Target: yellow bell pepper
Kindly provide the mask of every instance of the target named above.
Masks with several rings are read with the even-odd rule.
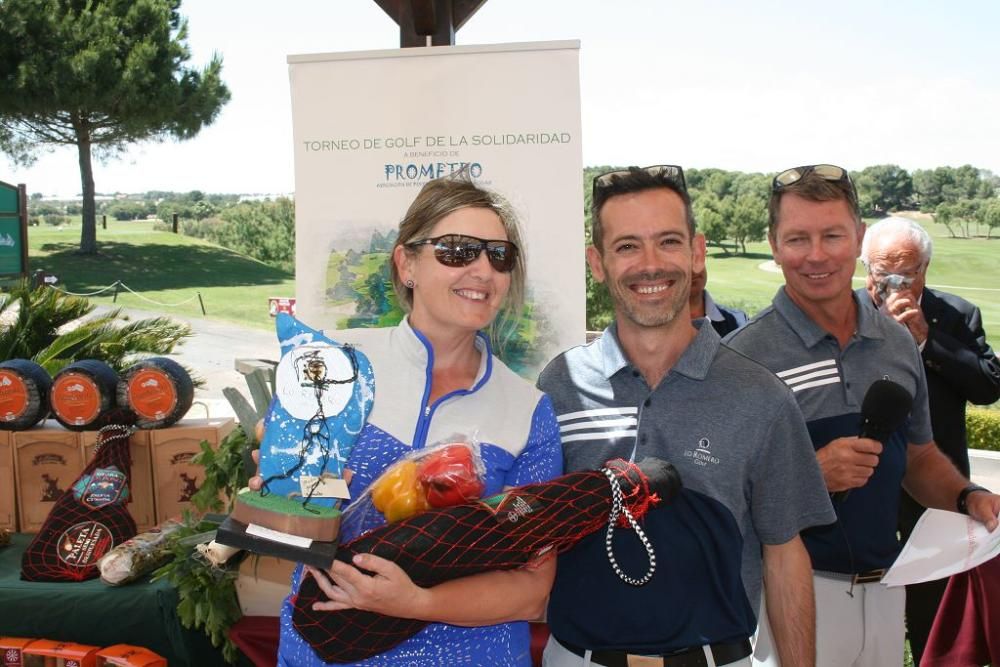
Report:
[[[373,483],[371,496],[372,502],[376,509],[383,513],[389,524],[409,517],[428,509],[425,492],[417,477],[418,466],[414,461],[404,460],[394,464]]]

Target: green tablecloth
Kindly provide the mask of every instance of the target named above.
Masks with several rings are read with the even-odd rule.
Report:
[[[21,556],[33,536],[26,534],[15,534],[9,547],[0,547],[0,635],[70,641],[101,646],[125,643],[146,647],[167,659],[170,667],[207,667],[226,665],[221,654],[203,633],[182,628],[176,613],[177,597],[175,589],[166,581],[150,582],[148,578],[120,587],[107,586],[98,579],[76,583],[25,582],[20,579]]]

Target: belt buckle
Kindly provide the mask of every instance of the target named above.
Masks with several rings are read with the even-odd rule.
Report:
[[[651,656],[631,654],[626,654],[626,661],[627,667],[662,667],[664,664],[664,659],[660,656]]]
[[[875,583],[880,582],[887,572],[887,568],[882,568],[862,573],[855,574],[852,579],[852,584],[858,584]]]

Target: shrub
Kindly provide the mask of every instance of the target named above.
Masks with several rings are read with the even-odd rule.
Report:
[[[295,229],[294,202],[286,198],[280,198],[275,201],[247,202],[227,208],[221,213],[222,223],[208,226],[206,238],[218,244],[288,272],[294,271]]]
[[[180,222],[180,230],[183,235],[212,240],[216,228],[224,223],[216,217],[211,217],[200,220],[185,220]]]
[[[146,356],[168,354],[185,338],[192,335],[190,327],[161,316],[131,321],[117,309],[89,317],[97,307],[84,298],[67,295],[46,286],[32,288],[26,281],[16,285],[0,299],[0,312],[8,323],[0,327],[0,359],[33,359],[53,375],[71,362],[81,359],[97,359],[106,362],[119,372]]]
[[[279,197],[276,201],[246,202],[223,208],[219,214],[197,219],[180,220],[179,232],[185,235],[204,239],[290,273],[294,271],[295,230],[294,201]],[[170,219],[162,217],[154,225],[154,231],[173,231]],[[197,202],[199,206],[207,202]]]
[[[969,448],[1000,451],[1000,411],[988,410],[980,408],[970,407],[966,416],[967,438]]]

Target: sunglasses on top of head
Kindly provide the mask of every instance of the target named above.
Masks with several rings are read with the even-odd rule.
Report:
[[[791,185],[811,173],[827,181],[847,183],[854,192],[854,185],[847,171],[841,167],[829,164],[819,164],[817,165],[807,165],[786,169],[775,176],[772,182],[772,191],[779,191],[783,188]]]
[[[454,268],[467,266],[477,260],[485,248],[488,260],[493,269],[501,273],[511,272],[515,266],[519,252],[515,243],[505,240],[488,240],[462,234],[447,234],[441,236],[414,241],[404,245],[414,250],[423,245],[433,245],[435,259],[443,265]]]
[[[635,167],[610,171],[600,174],[593,179],[593,193],[594,197],[603,189],[613,186],[617,180],[624,178],[637,171],[644,172],[649,175],[667,182],[682,192],[687,193],[685,178],[682,167],[675,165],[654,165],[645,167]]]

